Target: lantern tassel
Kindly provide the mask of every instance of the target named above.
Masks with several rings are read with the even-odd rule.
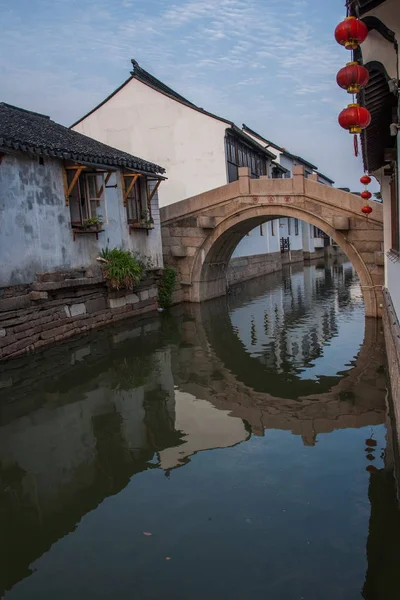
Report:
[[[358,143],[358,139],[357,135],[354,135],[354,152],[356,157],[358,157],[359,151]]]

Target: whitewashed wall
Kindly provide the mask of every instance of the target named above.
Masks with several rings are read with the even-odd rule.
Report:
[[[227,172],[225,154],[225,130],[230,125],[190,108],[156,91],[133,78],[111,98],[94,112],[76,125],[74,129],[107,144],[160,165],[166,169],[168,180],[164,182],[159,193],[160,205],[164,206],[223,185],[227,184]]]
[[[248,235],[244,236],[236,248],[231,258],[243,257],[253,255],[260,255],[268,253],[280,252],[279,235],[279,224],[278,220],[275,220],[273,225],[269,222],[257,227],[250,231]],[[272,231],[274,231],[274,235],[272,235]]]
[[[3,159],[0,171],[0,287],[33,282],[36,273],[69,268],[87,267],[95,263],[101,249],[107,247],[119,247],[138,252],[152,259],[156,266],[162,266],[162,250],[157,193],[152,200],[152,212],[156,227],[146,235],[146,231],[135,231],[129,234],[126,211],[123,203],[119,173],[112,176],[108,185],[117,184],[117,188],[106,188],[106,206],[103,198],[97,212],[109,219],[104,225],[104,232],[100,233],[98,242],[93,234],[78,234],[74,242],[71,227],[70,210],[65,203],[61,160],[49,158],[44,159],[44,165],[40,165],[37,157],[19,153],[14,155],[7,154]]]

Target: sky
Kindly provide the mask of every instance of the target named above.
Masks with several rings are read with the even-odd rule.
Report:
[[[315,164],[340,187],[347,186],[356,191],[360,188],[359,177],[363,174],[362,161],[353,156],[352,137],[338,126],[337,116],[352,98],[336,84],[336,72],[350,60],[349,52],[335,42],[332,32],[345,15],[344,0],[0,0],[2,51],[0,55],[0,100],[42,113],[65,125],[71,124],[101,101],[129,77],[132,58],[159,79],[202,108],[233,121],[239,126],[244,123],[268,139]]]

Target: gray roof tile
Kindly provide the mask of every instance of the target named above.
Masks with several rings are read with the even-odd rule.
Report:
[[[4,103],[0,103],[0,147],[45,156],[49,156],[62,159],[101,165],[108,165],[114,167],[125,167],[142,172],[155,175],[165,173],[165,169],[157,165],[111,147],[52,121],[49,117]]]

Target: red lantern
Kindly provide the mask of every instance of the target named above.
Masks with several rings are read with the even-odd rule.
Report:
[[[361,210],[368,218],[368,215],[372,213],[372,208],[368,205],[364,205],[361,209]]]
[[[355,50],[360,44],[364,42],[368,34],[368,29],[364,22],[353,16],[348,17],[335,28],[335,40],[349,50]]]
[[[341,88],[346,89],[348,93],[355,94],[359,92],[361,88],[367,84],[369,80],[369,73],[367,69],[356,62],[350,62],[337,73],[337,83]]]
[[[368,175],[364,175],[360,178],[360,182],[364,185],[367,185],[371,183],[371,179]]]
[[[339,115],[338,120],[341,127],[347,130],[352,134],[356,134],[361,133],[362,129],[367,128],[371,121],[371,116],[369,112],[365,107],[361,107],[357,104],[349,104],[347,108],[342,111]]]
[[[369,200],[372,196],[371,192],[367,191],[369,190],[363,190],[360,195],[362,199]]]

